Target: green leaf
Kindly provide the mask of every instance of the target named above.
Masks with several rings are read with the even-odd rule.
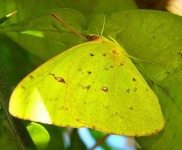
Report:
[[[66,150],[67,142],[67,138],[66,140],[65,135],[67,135],[66,128],[62,128],[55,126],[42,124],[48,132],[50,136],[50,141],[46,149],[48,150],[53,149],[53,150],[57,150],[61,149],[62,150]]]
[[[12,88],[27,74],[32,70],[35,69],[35,66],[40,65],[42,61],[38,61],[38,58],[36,58],[31,55],[25,51],[23,50],[21,46],[10,39],[5,35],[0,35],[1,44],[0,51],[0,56],[2,60],[4,72],[6,73],[6,77],[9,83],[11,83],[10,86],[10,88]],[[29,62],[32,61],[32,63]],[[20,67],[21,69],[21,70],[19,69]]]
[[[37,123],[32,122],[29,126],[27,126],[28,131],[30,134],[30,135],[34,142],[38,150],[45,150],[50,141],[50,136],[46,129],[44,127]]]
[[[12,135],[12,131],[10,127],[7,123],[4,123],[3,127],[3,131],[1,135],[0,133],[0,140],[1,138],[0,143],[1,148],[11,150],[19,150],[20,147],[19,146],[17,143],[17,141],[15,137],[13,136]]]
[[[61,2],[56,0],[52,1],[38,0],[40,1],[33,0],[29,1],[17,0],[11,1],[13,0],[5,0],[7,1],[2,1],[0,2],[0,6],[3,6],[1,10],[0,9],[0,14],[7,14],[13,10],[17,10],[19,12],[18,13],[14,19],[9,22],[16,22],[30,17],[35,16],[38,14],[40,14],[49,10],[61,8],[71,8],[76,10],[80,12],[89,18],[90,18],[96,14],[103,13],[111,13],[120,11],[124,10],[128,10],[137,9],[137,7],[134,0],[122,0],[113,2],[112,0],[94,0],[96,1],[90,0],[78,0],[80,1],[71,0],[61,1]]]
[[[111,34],[127,51],[131,56],[148,62],[139,61],[135,59],[132,59],[136,64],[137,67],[150,83],[153,89],[159,98],[160,102],[166,122],[164,130],[157,135],[153,136],[137,138],[137,140],[141,146],[145,149],[160,149],[164,150],[169,149],[179,149],[179,141],[181,140],[182,128],[181,130],[182,122],[182,117],[181,113],[182,109],[181,97],[182,81],[181,77],[182,59],[181,55],[182,51],[181,44],[182,36],[182,18],[179,16],[164,12],[156,11],[137,10],[135,11],[130,11],[114,13],[106,17],[106,25],[104,31],[104,35],[108,35]],[[92,21],[89,26],[89,30],[94,31],[93,26],[99,26],[98,30],[100,31],[103,15],[95,17]],[[118,30],[120,32],[116,33]]]
[[[51,12],[53,12],[58,15],[64,20],[70,24],[78,31],[82,34],[86,27],[86,21],[83,15],[78,12],[74,10],[68,9],[58,9],[60,10],[55,10],[47,12],[43,14],[28,20],[19,23],[1,27],[1,29],[9,31],[19,32],[29,34],[34,36],[29,36],[24,34],[13,33],[9,33],[9,36],[12,38],[28,51],[44,60],[48,60],[47,59],[52,57],[64,50],[70,47],[79,43],[83,42],[83,39],[76,37],[78,36],[69,29],[63,25],[53,17],[51,16]],[[45,39],[40,38],[40,37],[44,37]],[[71,41],[70,39],[71,36]],[[47,39],[52,39],[50,40]],[[34,43],[33,45],[31,44]]]
[[[149,137],[139,138],[141,146],[145,149],[179,149],[178,145],[180,145],[181,125],[181,105],[180,101],[181,97],[180,91],[181,87],[181,81],[180,77],[181,63],[176,63],[180,60],[181,46],[181,17],[167,13],[156,11],[147,11],[135,10],[137,11],[121,12],[112,14],[110,17],[106,15],[106,20],[107,20],[104,32],[104,36],[105,35],[111,34],[128,52],[131,56],[154,63],[154,67],[149,68],[149,64],[145,62],[138,61],[135,59],[133,59],[141,73],[145,76],[149,83],[153,88],[160,99],[160,102],[167,122],[164,131],[158,135]],[[93,25],[96,25],[100,32],[100,26],[102,28],[103,21],[103,16],[99,19],[93,20],[89,25],[88,31],[92,33],[96,32]],[[23,13],[19,13],[22,15],[21,19],[28,15],[24,15],[29,13],[29,17],[30,16],[37,14],[37,11],[31,11],[24,11],[29,7],[25,7],[22,3],[18,3]],[[40,3],[38,2],[38,6],[32,5],[37,10],[40,8]],[[118,34],[114,35],[113,33],[120,31],[124,26],[124,29]],[[32,49],[30,43],[29,45],[25,43],[29,49]],[[27,41],[30,40],[23,37],[22,41]],[[39,38],[35,38],[32,43],[34,43]],[[52,46],[46,48],[52,51]],[[9,7],[14,9],[9,2]],[[35,45],[39,47],[38,42]],[[46,59],[49,57],[45,57],[42,59]],[[41,49],[44,47],[39,48]]]
[[[16,13],[16,12],[17,11],[13,12],[1,18],[0,19],[0,24],[2,24],[3,23]]]
[[[81,139],[80,138],[78,134],[78,130],[77,129],[73,129],[71,136],[71,145],[69,149],[71,150],[75,149],[73,150],[86,150],[87,149],[85,145]]]

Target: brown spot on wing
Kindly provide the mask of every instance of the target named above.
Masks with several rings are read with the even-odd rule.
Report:
[[[135,78],[132,79],[135,83],[136,79]]]
[[[133,110],[133,107],[128,108],[131,110]]]
[[[138,91],[137,90],[136,86],[134,89],[134,92]]]
[[[82,85],[83,89],[89,90],[91,86],[92,85],[88,85],[87,86],[83,86]]]
[[[113,53],[111,54],[117,54],[119,53],[115,50],[110,51]]]
[[[65,83],[65,80],[61,77],[54,76],[56,75],[51,73],[49,74],[52,75],[54,78],[55,79],[59,82],[64,83]]]
[[[59,82],[65,83],[65,80],[61,77],[55,77],[55,79]]]
[[[93,73],[91,71],[87,71],[88,75],[89,74]]]
[[[102,87],[102,89],[104,92],[108,92],[108,87]]]
[[[130,89],[125,90],[129,93],[130,91]]]
[[[120,66],[123,66],[124,64],[122,62],[118,65]]]
[[[30,77],[28,78],[33,79],[33,76],[31,75],[28,76]]]
[[[122,62],[117,66],[124,66],[125,62],[124,60],[123,62]]]
[[[20,86],[24,89],[27,89],[23,86]]]

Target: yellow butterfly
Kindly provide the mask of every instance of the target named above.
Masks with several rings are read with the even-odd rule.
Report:
[[[157,133],[164,128],[165,123],[157,97],[148,85],[142,76],[129,58],[125,51],[115,40],[96,35],[88,35],[93,40],[73,47],[58,55],[39,67],[22,80],[14,90],[9,103],[9,110],[12,115],[19,118],[43,123],[52,124],[59,126],[69,126],[77,128],[82,127],[86,127],[102,131],[107,133],[114,134],[132,136],[143,136]]]

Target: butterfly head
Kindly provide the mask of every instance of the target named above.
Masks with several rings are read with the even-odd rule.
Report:
[[[87,40],[90,41],[95,41],[101,38],[99,37],[101,36],[99,36],[95,34],[90,34],[86,36]]]

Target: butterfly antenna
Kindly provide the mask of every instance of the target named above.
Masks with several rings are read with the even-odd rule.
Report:
[[[105,23],[105,15],[102,16],[104,16],[102,29],[101,32],[101,37],[104,31]]]
[[[88,41],[88,39],[77,31],[68,24],[58,16],[55,14],[51,12],[51,15],[59,21],[64,25],[70,29],[72,31],[83,39],[87,41]]]
[[[127,23],[118,31],[114,32],[108,35],[111,36],[112,34],[116,34],[121,32],[129,25],[130,17],[127,21]]]
[[[100,37],[98,30],[96,26],[95,25],[95,29],[97,33],[97,35],[99,35]]]

